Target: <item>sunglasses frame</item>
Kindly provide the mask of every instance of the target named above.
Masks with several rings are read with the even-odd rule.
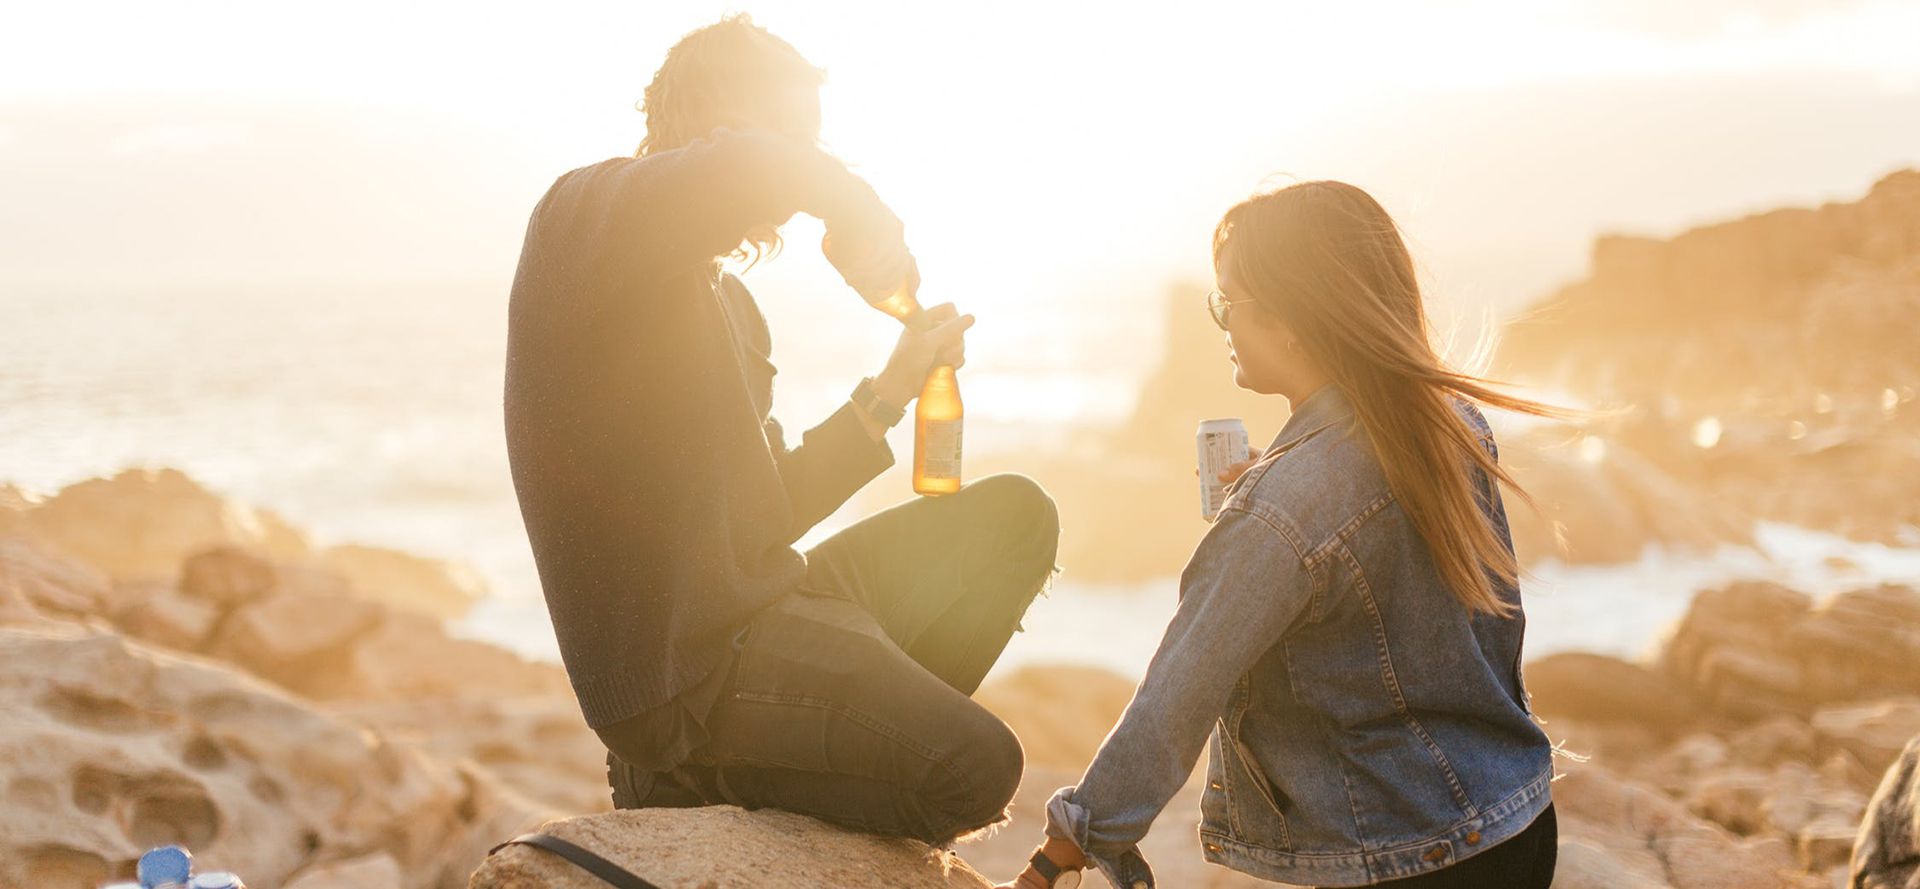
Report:
[[[1207,305],[1210,316],[1218,328],[1225,332],[1228,328],[1231,307],[1238,304],[1254,302],[1252,298],[1236,300],[1229,300],[1223,292],[1214,288],[1207,293]]]

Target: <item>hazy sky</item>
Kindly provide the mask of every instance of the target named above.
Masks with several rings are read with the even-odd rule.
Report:
[[[1300,178],[1343,177],[1373,191],[1406,225],[1441,299],[1509,306],[1579,272],[1592,234],[1614,228],[1662,233],[1749,209],[1858,196],[1876,176],[1920,160],[1920,2],[1656,2],[1171,3],[1115,15],[1123,6],[1057,3],[436,3],[346,2],[300,5],[250,2],[17,4],[0,39],[0,272],[13,281],[193,282],[203,279],[455,277],[505,281],[528,209],[558,172],[632,149],[643,122],[632,106],[668,44],[726,11],[747,10],[828,71],[825,140],[876,184],[906,220],[932,290],[1003,308],[1052,295],[1156,294],[1168,279],[1205,275],[1209,227],[1226,207],[1258,186]],[[824,271],[811,251],[794,250],[765,275],[820,281]]]

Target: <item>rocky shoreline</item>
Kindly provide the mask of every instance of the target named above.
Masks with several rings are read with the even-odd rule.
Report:
[[[175,841],[259,886],[424,888],[594,885],[523,848],[485,859],[490,846],[553,818],[664,885],[811,886],[828,877],[844,885],[985,886],[978,874],[1011,875],[1037,838],[1046,796],[1076,776],[1132,693],[1127,679],[1087,668],[1023,671],[989,685],[979,696],[1022,735],[1030,765],[1009,825],[946,854],[914,844],[854,836],[797,816],[718,808],[688,812],[609,813],[600,745],[581,720],[560,667],[446,633],[444,622],[483,592],[457,567],[378,548],[321,548],[273,514],[225,499],[172,470],[136,470],[73,485],[44,500],[0,488],[0,699],[10,716],[0,729],[6,805],[0,807],[0,885],[84,887],[127,875],[142,848]],[[1560,889],[1847,887],[1850,857],[1895,875],[1914,818],[1910,740],[1920,729],[1920,592],[1892,585],[1854,590],[1818,602],[1773,583],[1753,582],[1702,591],[1655,659],[1640,664],[1592,654],[1558,654],[1527,664],[1526,681],[1550,734],[1566,751],[1554,789],[1563,827]],[[1148,842],[1164,886],[1270,886],[1200,862],[1193,832],[1195,787],[1173,803]],[[742,852],[721,857],[683,853],[701,841]],[[885,872],[880,883],[844,882],[854,875]],[[1894,876],[1861,887],[1911,886]]]

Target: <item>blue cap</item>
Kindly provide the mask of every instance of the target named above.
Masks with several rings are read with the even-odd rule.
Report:
[[[191,874],[191,855],[185,848],[177,845],[169,845],[150,849],[139,858],[135,874],[143,886],[154,887],[167,883],[186,884]]]
[[[244,885],[237,875],[230,872],[218,871],[202,873],[194,877],[189,885],[189,889],[245,889]]]

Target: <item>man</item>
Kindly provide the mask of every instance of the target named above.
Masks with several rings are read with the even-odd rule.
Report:
[[[613,159],[563,174],[533,212],[512,293],[504,404],[513,478],[567,671],[588,723],[605,742],[616,807],[728,804],[785,808],[858,829],[940,843],[999,820],[1021,776],[1022,751],[1007,726],[969,699],[1052,571],[1058,535],[1055,507],[1038,486],[1021,476],[985,477],[950,496],[912,501],[855,523],[802,556],[791,544],[893,462],[884,438],[935,363],[962,363],[968,318],[945,305],[929,312],[930,330],[903,333],[884,370],[860,382],[850,400],[790,449],[770,412],[773,373],[769,333],[750,293],[718,263],[750,242],[756,258],[779,243],[775,228],[799,211],[826,221],[835,267],[870,302],[919,283],[897,219],[862,180],[817,147],[821,74],[787,44],[741,15],[691,33],[673,48],[646,92],[647,135],[635,157]]]

